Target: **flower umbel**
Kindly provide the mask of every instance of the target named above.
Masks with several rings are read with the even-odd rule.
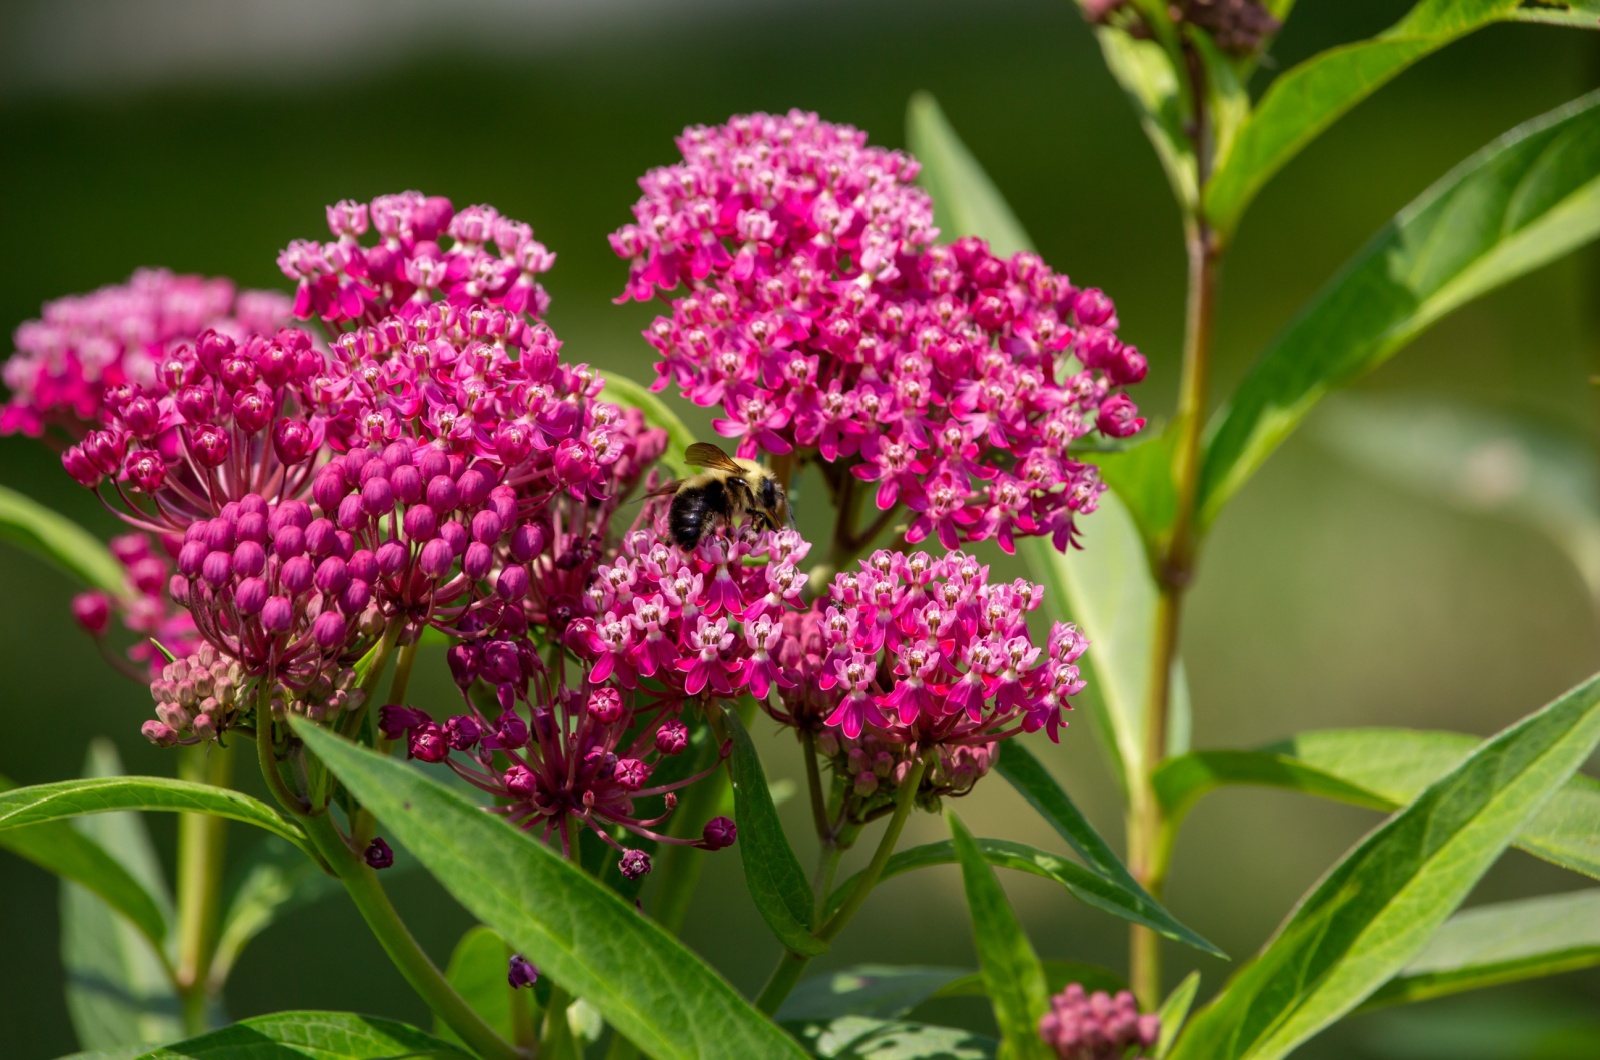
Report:
[[[1132,992],[1122,991],[1113,996],[1101,990],[1087,995],[1080,984],[1073,983],[1051,999],[1051,1009],[1039,1022],[1039,1034],[1056,1052],[1060,1060],[1130,1060],[1156,1044],[1160,1035],[1161,1020],[1156,1014],[1140,1015]]]

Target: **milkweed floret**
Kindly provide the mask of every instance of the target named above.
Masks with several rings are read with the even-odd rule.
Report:
[[[1160,1038],[1161,1019],[1155,1014],[1140,1015],[1132,992],[1122,991],[1113,996],[1102,991],[1087,994],[1080,984],[1073,983],[1051,998],[1051,1009],[1039,1021],[1039,1034],[1061,1060],[1117,1060],[1144,1055],[1144,1051],[1154,1046]]]

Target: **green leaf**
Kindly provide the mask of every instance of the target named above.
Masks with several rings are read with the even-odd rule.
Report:
[[[1108,453],[1085,453],[1082,458],[1097,466],[1103,480],[1114,492],[1132,518],[1146,549],[1147,559],[1156,555],[1170,540],[1170,533],[1176,517],[1177,493],[1172,471],[1173,446],[1177,433],[1170,429],[1157,436],[1145,439],[1130,447]]]
[[[1590,29],[1600,28],[1600,0],[1527,0],[1523,1],[1511,17],[1518,21],[1549,24]]]
[[[797,1045],[741,998],[725,980],[646,917],[546,846],[401,762],[378,756],[295,716],[290,724],[310,749],[471,914],[498,933],[564,987],[593,1004],[619,1033],[659,1060],[696,1057],[796,1057],[802,1055]]]
[[[1162,1060],[1170,1050],[1187,1018],[1199,987],[1200,976],[1198,971],[1194,971],[1184,978],[1162,1004],[1159,1013],[1161,1029],[1154,1053],[1155,1060]]]
[[[1078,900],[1131,922],[1146,926],[1165,936],[1216,956],[1225,956],[1214,946],[1176,921],[1166,910],[1147,896],[1143,890],[1084,867],[1065,858],[1022,843],[986,838],[976,840],[980,854],[989,864],[1041,876],[1061,884]],[[950,841],[940,841],[896,852],[885,865],[881,880],[919,869],[955,863],[958,857]],[[842,904],[855,880],[854,875],[835,889],[826,905],[829,913]]]
[[[1232,58],[1217,47],[1210,34],[1191,25],[1185,35],[1204,67],[1208,91],[1208,131],[1213,145],[1211,166],[1213,172],[1223,169],[1237,136],[1251,116],[1251,101]]]
[[[1099,879],[1101,901],[1079,895],[1087,902],[1145,925],[1163,935],[1224,959],[1226,954],[1176,920],[1142,888],[1042,764],[1027,749],[1013,740],[1003,742],[997,769],[1059,833]]]
[[[1517,128],[1462,163],[1401,212],[1300,313],[1266,351],[1213,422],[1202,467],[1201,511],[1207,523],[1327,391],[1347,384],[1387,359],[1423,330],[1455,308],[1582,245],[1600,234],[1600,93],[1594,93]],[[1240,158],[1249,126],[1233,154]]]
[[[126,593],[124,570],[104,544],[93,535],[64,516],[9,488],[0,485],[0,538],[36,555],[92,588],[99,589],[119,598]]]
[[[53,822],[0,833],[0,846],[30,861],[49,872],[82,885],[128,920],[155,946],[163,945],[167,932],[166,912],[145,887],[99,844],[65,822]],[[0,791],[13,790],[17,785],[0,775]]]
[[[491,929],[479,925],[467,930],[456,945],[447,967],[447,977],[452,986],[501,1038],[507,1041],[515,1040],[512,1012],[513,991],[507,980],[508,964],[513,951],[501,937]],[[442,1020],[435,1019],[434,1033],[445,1041],[460,1042]]]
[[[668,433],[669,443],[660,460],[677,478],[686,478],[695,472],[683,461],[686,448],[697,440],[694,434],[670,408],[651,390],[630,378],[619,373],[594,371],[604,380],[603,399],[613,403],[639,409],[651,427],[663,429]]]
[[[1600,477],[1591,440],[1539,423],[1436,400],[1409,398],[1359,399],[1344,397],[1330,402],[1311,423],[1314,438],[1359,467],[1400,486],[1469,511],[1503,516],[1542,532],[1567,554],[1594,595],[1600,598]]]
[[[899,1021],[890,1021],[851,1015],[827,1021],[788,1024],[811,1056],[828,1060],[993,1060],[997,1045],[993,1040],[960,1029]]]
[[[1256,751],[1208,751],[1192,753],[1166,762],[1153,779],[1153,788],[1175,828],[1200,797],[1224,784],[1245,784],[1285,788],[1387,812],[1410,802],[1427,786],[1462,763],[1482,743],[1478,738],[1460,733],[1383,728],[1311,731]],[[1600,879],[1600,780],[1576,773],[1517,833],[1516,846],[1558,865]]]
[[[1042,961],[1049,993],[1053,995],[1062,991],[1068,984],[1077,983],[1087,992],[1101,991],[1114,994],[1127,988],[1126,982],[1119,976],[1107,969],[1092,964],[1047,959]],[[969,996],[986,996],[982,972],[973,973],[951,982],[936,992],[932,998],[945,998]]]
[[[1178,1060],[1280,1057],[1346,1013],[1407,966],[1513,839],[1525,821],[1560,788],[1600,741],[1600,680],[1597,676],[1493,738],[1362,841],[1310,892],[1257,958],[1241,969],[1181,1035],[1173,1055]]]
[[[1477,907],[1457,913],[1441,927],[1421,953],[1400,974],[1369,998],[1363,1008],[1419,1001],[1465,991],[1600,965],[1600,888],[1575,892]]]
[[[1096,28],[1096,37],[1107,67],[1133,103],[1147,137],[1154,147],[1184,216],[1192,216],[1199,202],[1197,167],[1192,144],[1185,132],[1190,112],[1183,78],[1178,75],[1168,51],[1156,40],[1135,38],[1121,29],[1105,26]]]
[[[1476,29],[1509,15],[1517,6],[1519,0],[1422,0],[1399,22],[1375,38],[1323,51],[1282,74],[1272,82],[1206,186],[1203,199],[1206,218],[1224,240],[1233,233],[1250,201],[1277,171],[1342,115],[1419,59]]]
[[[954,850],[960,864],[979,962],[1004,1049],[1011,1060],[1052,1060],[1053,1051],[1041,1040],[1036,1026],[1049,1007],[1048,987],[1042,967],[981,848],[954,812],[947,812]]]
[[[1033,249],[1032,243],[1008,204],[950,124],[933,96],[921,91],[910,99],[907,118],[907,141],[910,149],[923,166],[918,180],[933,199],[936,221],[946,242],[971,234],[987,240],[994,255],[1008,258],[1016,252]]]
[[[146,1053],[140,1060],[387,1060],[431,1058],[438,1060],[471,1060],[468,1053],[408,1025],[381,1018],[348,1013],[303,1011],[279,1013],[249,1018],[217,1031]]]
[[[260,827],[287,840],[309,853],[305,838],[289,820],[257,799],[239,792],[210,785],[160,777],[130,776],[64,781],[14,789],[0,794],[0,832],[49,821],[122,810],[189,812],[208,813]]]
[[[825,1020],[845,1014],[883,1019],[898,1019],[951,983],[967,978],[969,971],[963,968],[883,965],[865,964],[813,976],[802,981],[783,1002],[776,1017],[782,1023]]]
[[[288,912],[340,890],[339,882],[298,849],[274,836],[267,836],[253,849],[224,894],[222,919],[211,972],[214,982],[224,982],[240,954],[250,941]]]
[[[1046,603],[1056,614],[1069,613],[1090,639],[1091,699],[1098,711],[1096,719],[1108,735],[1114,773],[1126,794],[1130,777],[1142,777],[1147,771],[1145,760],[1145,715],[1158,595],[1138,528],[1117,493],[1102,493],[1097,512],[1080,522],[1082,548],[1060,553],[1044,538],[1023,538],[1016,543],[1032,574],[1046,587]],[[1184,751],[1189,701],[1181,662],[1172,677],[1172,719],[1168,743],[1168,754]]]
[[[759,912],[779,941],[792,951],[810,957],[827,951],[828,945],[811,936],[815,900],[812,889],[783,830],[769,792],[761,762],[742,720],[734,710],[725,715],[733,748],[729,765],[735,800],[735,817],[739,830],[738,847],[748,890]]]
[[[183,1034],[180,1006],[163,950],[95,894],[74,882],[64,881],[61,889],[62,961],[66,976],[66,1003],[81,1048],[106,1049],[171,1041]],[[74,829],[103,850],[163,909],[166,919],[171,920],[171,901],[158,859],[141,817],[135,813],[113,813],[33,827]],[[122,766],[111,743],[99,738],[90,744],[85,771],[90,778],[119,775]]]

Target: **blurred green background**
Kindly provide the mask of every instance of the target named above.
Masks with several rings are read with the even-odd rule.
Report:
[[[322,235],[324,203],[414,187],[527,219],[557,254],[551,316],[571,358],[649,378],[648,311],[609,303],[625,277],[604,236],[628,218],[638,174],[672,159],[679,129],[755,109],[810,108],[899,146],[909,94],[928,88],[1006,194],[1052,266],[1115,297],[1126,336],[1151,358],[1139,403],[1156,416],[1172,406],[1185,273],[1177,214],[1158,166],[1068,1],[679,3],[475,4],[422,18],[417,5],[287,4],[263,60],[207,47],[205,4],[135,4],[115,20],[107,3],[0,6],[0,221],[0,325],[7,333],[48,298],[117,281],[147,263],[282,287],[273,257],[290,238]],[[1194,694],[1196,746],[1248,746],[1308,728],[1379,724],[1494,732],[1597,669],[1600,627],[1564,556],[1529,530],[1458,514],[1356,473],[1302,436],[1291,441],[1223,516],[1210,539],[1182,637]],[[1275,330],[1379,225],[1448,168],[1501,132],[1600,84],[1600,35],[1509,25],[1488,30],[1422,63],[1347,118],[1290,166],[1256,203],[1226,270],[1220,305],[1218,392],[1224,394]],[[1598,263],[1593,251],[1540,271],[1445,320],[1361,388],[1451,397],[1585,428],[1596,411],[1588,378],[1600,357]],[[76,775],[91,737],[108,734],[134,772],[171,772],[174,760],[138,737],[149,695],[105,668],[68,616],[69,581],[27,556],[0,545],[0,771],[26,784]],[[1366,812],[1278,792],[1228,790],[1204,802],[1180,841],[1168,891],[1173,912],[1237,956],[1250,954],[1310,883],[1377,819]],[[247,950],[228,993],[233,1016],[294,1007],[350,1008],[427,1023],[426,1015],[342,897],[294,913]],[[50,1058],[75,1048],[62,996],[55,880],[0,854],[0,1054]],[[1600,1009],[1600,975],[1585,974],[1352,1021],[1303,1049],[1304,1057],[1521,1056],[1523,1047],[1472,1034],[1446,1041],[1436,1029],[1470,1014],[1504,1028]],[[869,961],[972,965],[958,876],[937,869],[890,881],[819,968]],[[744,895],[736,856],[713,856],[686,937],[743,989],[757,987],[777,949]],[[1043,956],[1124,966],[1124,929],[1041,880],[1004,880]],[[1275,49],[1277,67],[1386,26],[1408,5],[1384,0],[1303,0]],[[115,525],[40,447],[0,440],[0,480],[109,533]],[[1084,719],[1056,746],[1034,743],[1108,835],[1120,835],[1119,806]],[[399,901],[423,942],[441,962],[469,920],[443,892],[416,873],[394,882]],[[990,780],[959,807],[975,831],[1049,845],[1056,841],[1000,780]],[[1474,902],[1578,888],[1585,881],[1514,852],[1483,881]],[[769,773],[796,775],[797,750],[764,725]],[[1171,977],[1198,966],[1208,995],[1228,967],[1171,949]],[[914,821],[908,838],[926,842],[943,828],[933,819]],[[172,820],[157,819],[157,843],[171,851]],[[981,1006],[944,1013],[981,1026]],[[448,692],[437,671],[418,701]],[[796,837],[806,832],[801,806],[787,806]]]

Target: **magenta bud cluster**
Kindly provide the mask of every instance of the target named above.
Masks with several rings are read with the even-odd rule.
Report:
[[[1161,1022],[1156,1014],[1141,1015],[1131,991],[1120,991],[1114,996],[1102,991],[1087,994],[1080,984],[1073,983],[1051,998],[1051,1009],[1039,1021],[1039,1033],[1061,1060],[1122,1060],[1143,1055],[1159,1041]]]
[[[1144,379],[1146,358],[1116,337],[1119,324],[1112,301],[1098,289],[1077,287],[1030,252],[1000,259],[978,238],[937,246],[928,196],[913,184],[918,164],[905,154],[869,147],[860,131],[797,112],[736,117],[722,126],[689,128],[678,142],[684,160],[643,177],[635,222],[612,235],[613,249],[631,262],[626,300],[672,291],[670,316],[660,316],[644,334],[661,354],[656,390],[672,385],[697,405],[722,407],[714,429],[739,441],[739,456],[802,450],[845,465],[856,479],[875,484],[879,509],[910,508],[909,544],[935,534],[946,547],[993,538],[1009,553],[1017,536],[1051,535],[1058,549],[1069,546],[1078,516],[1093,511],[1102,488],[1095,467],[1075,457],[1072,446],[1091,432],[1113,440],[1132,436],[1146,423],[1121,388]]]

